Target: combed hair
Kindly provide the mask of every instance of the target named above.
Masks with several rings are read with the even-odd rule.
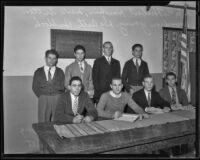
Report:
[[[132,50],[133,52],[135,48],[138,47],[140,47],[143,51],[143,46],[140,44],[135,44],[132,46]]]
[[[48,57],[49,54],[52,54],[56,56],[56,58],[59,58],[59,56],[58,52],[54,49],[49,49],[51,50],[47,50],[45,53],[45,57]]]
[[[80,77],[79,76],[75,76],[71,78],[69,82],[69,85],[71,85],[73,81],[77,80],[81,82],[82,85],[82,81]]]
[[[84,51],[85,54],[86,52],[86,50],[84,46],[80,45],[76,45],[74,48],[74,52],[75,52],[80,49]]]

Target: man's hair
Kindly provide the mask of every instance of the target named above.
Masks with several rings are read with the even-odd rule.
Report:
[[[45,53],[45,57],[47,58],[49,54],[52,54],[56,56],[57,59],[59,56],[58,52],[54,49],[49,49],[51,50],[47,50]]]
[[[169,76],[174,76],[176,80],[176,74],[173,72],[167,72],[165,78],[166,80],[168,77]]]
[[[119,76],[115,76],[117,77],[112,77],[111,83],[112,85],[113,80],[121,80],[122,82],[122,78]]]
[[[74,53],[78,50],[80,49],[84,51],[85,54],[86,52],[85,47],[81,45],[76,45],[74,48]]]
[[[153,76],[150,74],[146,74],[143,79],[144,82],[146,78],[152,78],[153,80]]]
[[[82,85],[82,81],[80,77],[79,76],[75,76],[71,78],[69,82],[69,85],[71,85],[73,81],[75,81],[76,80],[81,82]]]
[[[109,41],[107,41],[103,43],[103,47],[105,47],[106,44],[111,44],[112,48],[113,46],[113,44]]]
[[[132,50],[133,52],[135,48],[138,47],[140,47],[143,51],[143,46],[140,44],[135,44],[132,46]]]

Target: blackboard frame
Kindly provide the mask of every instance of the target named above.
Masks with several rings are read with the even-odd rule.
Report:
[[[70,30],[52,29],[50,30],[51,38],[51,49],[55,49],[58,53],[59,54],[59,58],[74,58],[74,47],[79,44],[84,46],[86,50],[86,58],[91,59],[100,57],[102,54],[102,39],[103,33],[101,32],[88,31]]]

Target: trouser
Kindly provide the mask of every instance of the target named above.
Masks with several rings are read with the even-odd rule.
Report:
[[[38,100],[38,121],[39,123],[44,122],[49,122],[53,121],[53,119],[57,103],[57,101],[60,95],[59,94],[57,95],[41,95]],[[48,153],[48,152],[40,140],[39,141],[39,148],[41,153]]]

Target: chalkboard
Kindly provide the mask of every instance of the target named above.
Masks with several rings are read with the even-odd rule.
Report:
[[[102,32],[85,31],[69,30],[51,29],[51,48],[56,50],[57,52],[58,50],[59,58],[74,58],[74,47],[79,44],[84,46],[86,50],[86,58],[97,58],[101,56],[102,52]]]

